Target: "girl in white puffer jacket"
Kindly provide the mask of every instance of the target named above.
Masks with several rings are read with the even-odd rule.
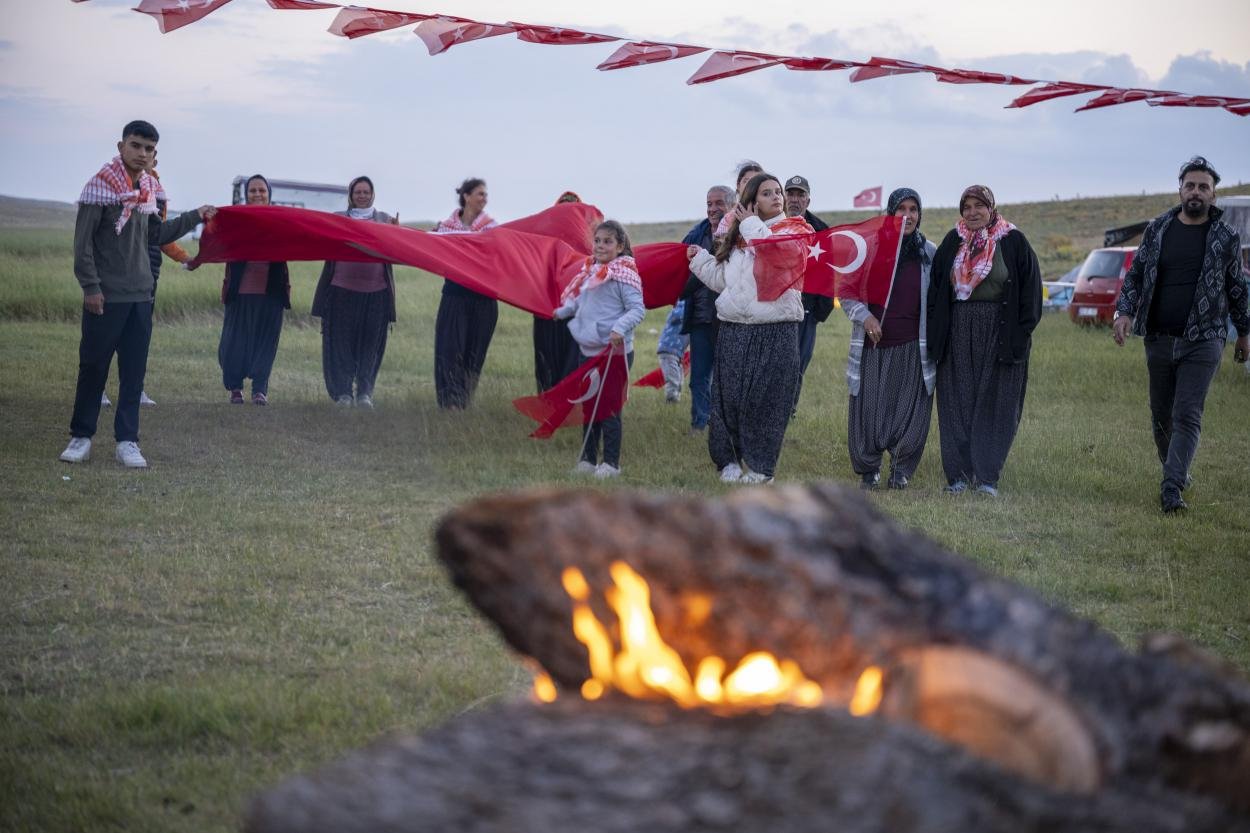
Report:
[[[691,272],[720,296],[716,303],[719,325],[712,381],[712,414],[709,426],[709,453],[724,482],[763,483],[772,482],[799,381],[799,327],[804,315],[800,291],[808,247],[803,237],[790,244],[770,244],[765,254],[752,244],[777,235],[811,234],[814,230],[800,218],[784,217],[784,191],[778,178],[764,172],[750,179],[734,212],[732,226],[715,256],[696,245],[688,248]]]

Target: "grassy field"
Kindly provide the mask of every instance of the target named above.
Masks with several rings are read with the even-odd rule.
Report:
[[[431,555],[430,528],[443,511],[474,494],[541,483],[571,484],[579,437],[566,432],[545,443],[525,439],[530,427],[509,403],[533,388],[529,315],[504,308],[473,409],[449,416],[433,406],[432,347],[439,281],[410,269],[397,270],[400,307],[372,413],[335,410],[321,386],[319,329],[307,314],[318,265],[294,267],[295,295],[270,388],[272,407],[228,406],[217,366],[219,266],[189,273],[167,268],[161,287],[146,388],[159,405],[141,416],[148,472],[123,471],[112,459],[110,411],[104,411],[94,460],[80,467],[60,464],[75,382],[79,301],[65,230],[0,230],[0,413],[4,414],[0,591],[0,830],[228,831],[253,792],[389,732],[413,732],[526,689],[529,675],[450,586]],[[1250,513],[1245,512],[1250,377],[1227,356],[1211,391],[1187,517],[1160,516],[1140,341],[1118,350],[1106,330],[1082,330],[1051,314],[1038,329],[1023,425],[995,500],[941,495],[936,429],[912,490],[873,497],[888,514],[1109,629],[1129,645],[1151,630],[1175,630],[1250,670]],[[853,479],[847,459],[845,361],[849,325],[839,314],[820,328],[817,350],[779,468],[779,480]],[[687,437],[688,405],[665,406],[658,391],[641,391],[629,402],[620,487],[722,494],[702,441]],[[635,376],[650,370],[664,311],[656,310],[639,329]],[[1153,213],[1144,205],[1105,212],[1094,228]]]

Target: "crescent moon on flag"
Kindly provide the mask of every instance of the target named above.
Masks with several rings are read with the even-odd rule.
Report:
[[[567,400],[572,404],[577,404],[587,401],[596,395],[601,387],[602,381],[599,368],[592,368],[590,373],[585,377],[590,380],[586,391],[580,398]]]
[[[861,267],[866,259],[867,253],[867,247],[865,239],[860,235],[854,232],[846,231],[837,231],[831,236],[844,236],[852,240],[856,248],[856,256],[850,263],[843,267],[832,264],[829,265],[834,271],[843,274],[854,272]]]

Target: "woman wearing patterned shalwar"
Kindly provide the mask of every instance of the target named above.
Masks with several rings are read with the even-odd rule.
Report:
[[[768,279],[786,287],[774,300],[760,300],[759,287],[761,259],[769,258],[747,244],[777,235],[812,234],[812,228],[801,219],[784,216],[784,193],[778,178],[762,172],[751,178],[742,192],[729,229],[715,256],[698,246],[688,246],[691,272],[718,295],[716,306],[719,325],[713,369],[709,453],[724,482],[761,483],[772,482],[799,381],[799,327],[804,315],[799,288],[808,248],[804,243],[800,257],[788,259],[789,274],[771,274]],[[789,245],[775,245],[779,251]]]
[[[391,264],[384,263],[331,261],[325,264],[316,289],[311,314],[322,319],[322,350],[325,385],[330,398],[343,407],[355,406],[372,410],[374,385],[385,353],[389,326],[396,320],[396,294]],[[374,185],[368,176],[359,176],[349,184],[349,208],[340,215],[368,222],[397,224],[399,219],[374,209]]]
[[[847,368],[849,397],[848,444],[852,466],[865,490],[878,487],[883,456],[888,450],[892,459],[887,485],[892,489],[905,489],[923,454],[930,426],[936,370],[928,355],[926,340],[926,299],[930,282],[930,269],[936,248],[919,230],[922,210],[920,195],[911,188],[897,188],[889,197],[885,213],[903,218],[903,239],[892,290],[885,308],[850,298],[842,298],[841,307],[853,324]]]
[[[435,386],[439,408],[461,410],[468,406],[475,391],[498,318],[498,303],[495,299],[461,286],[450,280],[445,280],[436,320],[435,343]],[[469,178],[456,189],[460,207],[436,226],[435,233],[478,233],[495,227],[496,223],[484,210],[487,203],[486,183],[483,179]]]
[[[959,205],[961,219],[934,254],[927,304],[927,339],[930,356],[937,366],[937,393],[941,457],[949,493],[956,494],[972,489],[996,497],[1000,475],[1019,425],[1026,391],[1031,335],[1041,316],[1041,280],[1038,259],[1024,235],[998,214],[993,193],[987,186],[973,185],[963,191]]]
[[[268,381],[276,355],[284,318],[284,310],[290,308],[290,282],[286,262],[241,261],[227,263],[221,299],[225,306],[223,326],[218,353],[225,388],[229,391],[231,404],[244,404],[243,383],[246,378],[252,378],[252,402],[257,405],[267,405]],[[245,184],[246,204],[251,205],[269,205],[272,192],[266,178],[258,174],[249,178]]]

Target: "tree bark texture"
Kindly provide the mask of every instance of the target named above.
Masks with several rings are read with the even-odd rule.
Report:
[[[766,831],[773,833],[1155,833],[1246,833],[1250,825],[1216,802],[1135,780],[1114,780],[1093,796],[1058,792],[1014,776],[914,728],[879,717],[855,718],[842,711],[789,709],[724,716],[655,703],[566,701],[543,706],[515,703],[463,716],[423,737],[387,740],[311,775],[294,778],[254,800],[245,823],[246,833],[586,833],[699,833],[715,831]]]

